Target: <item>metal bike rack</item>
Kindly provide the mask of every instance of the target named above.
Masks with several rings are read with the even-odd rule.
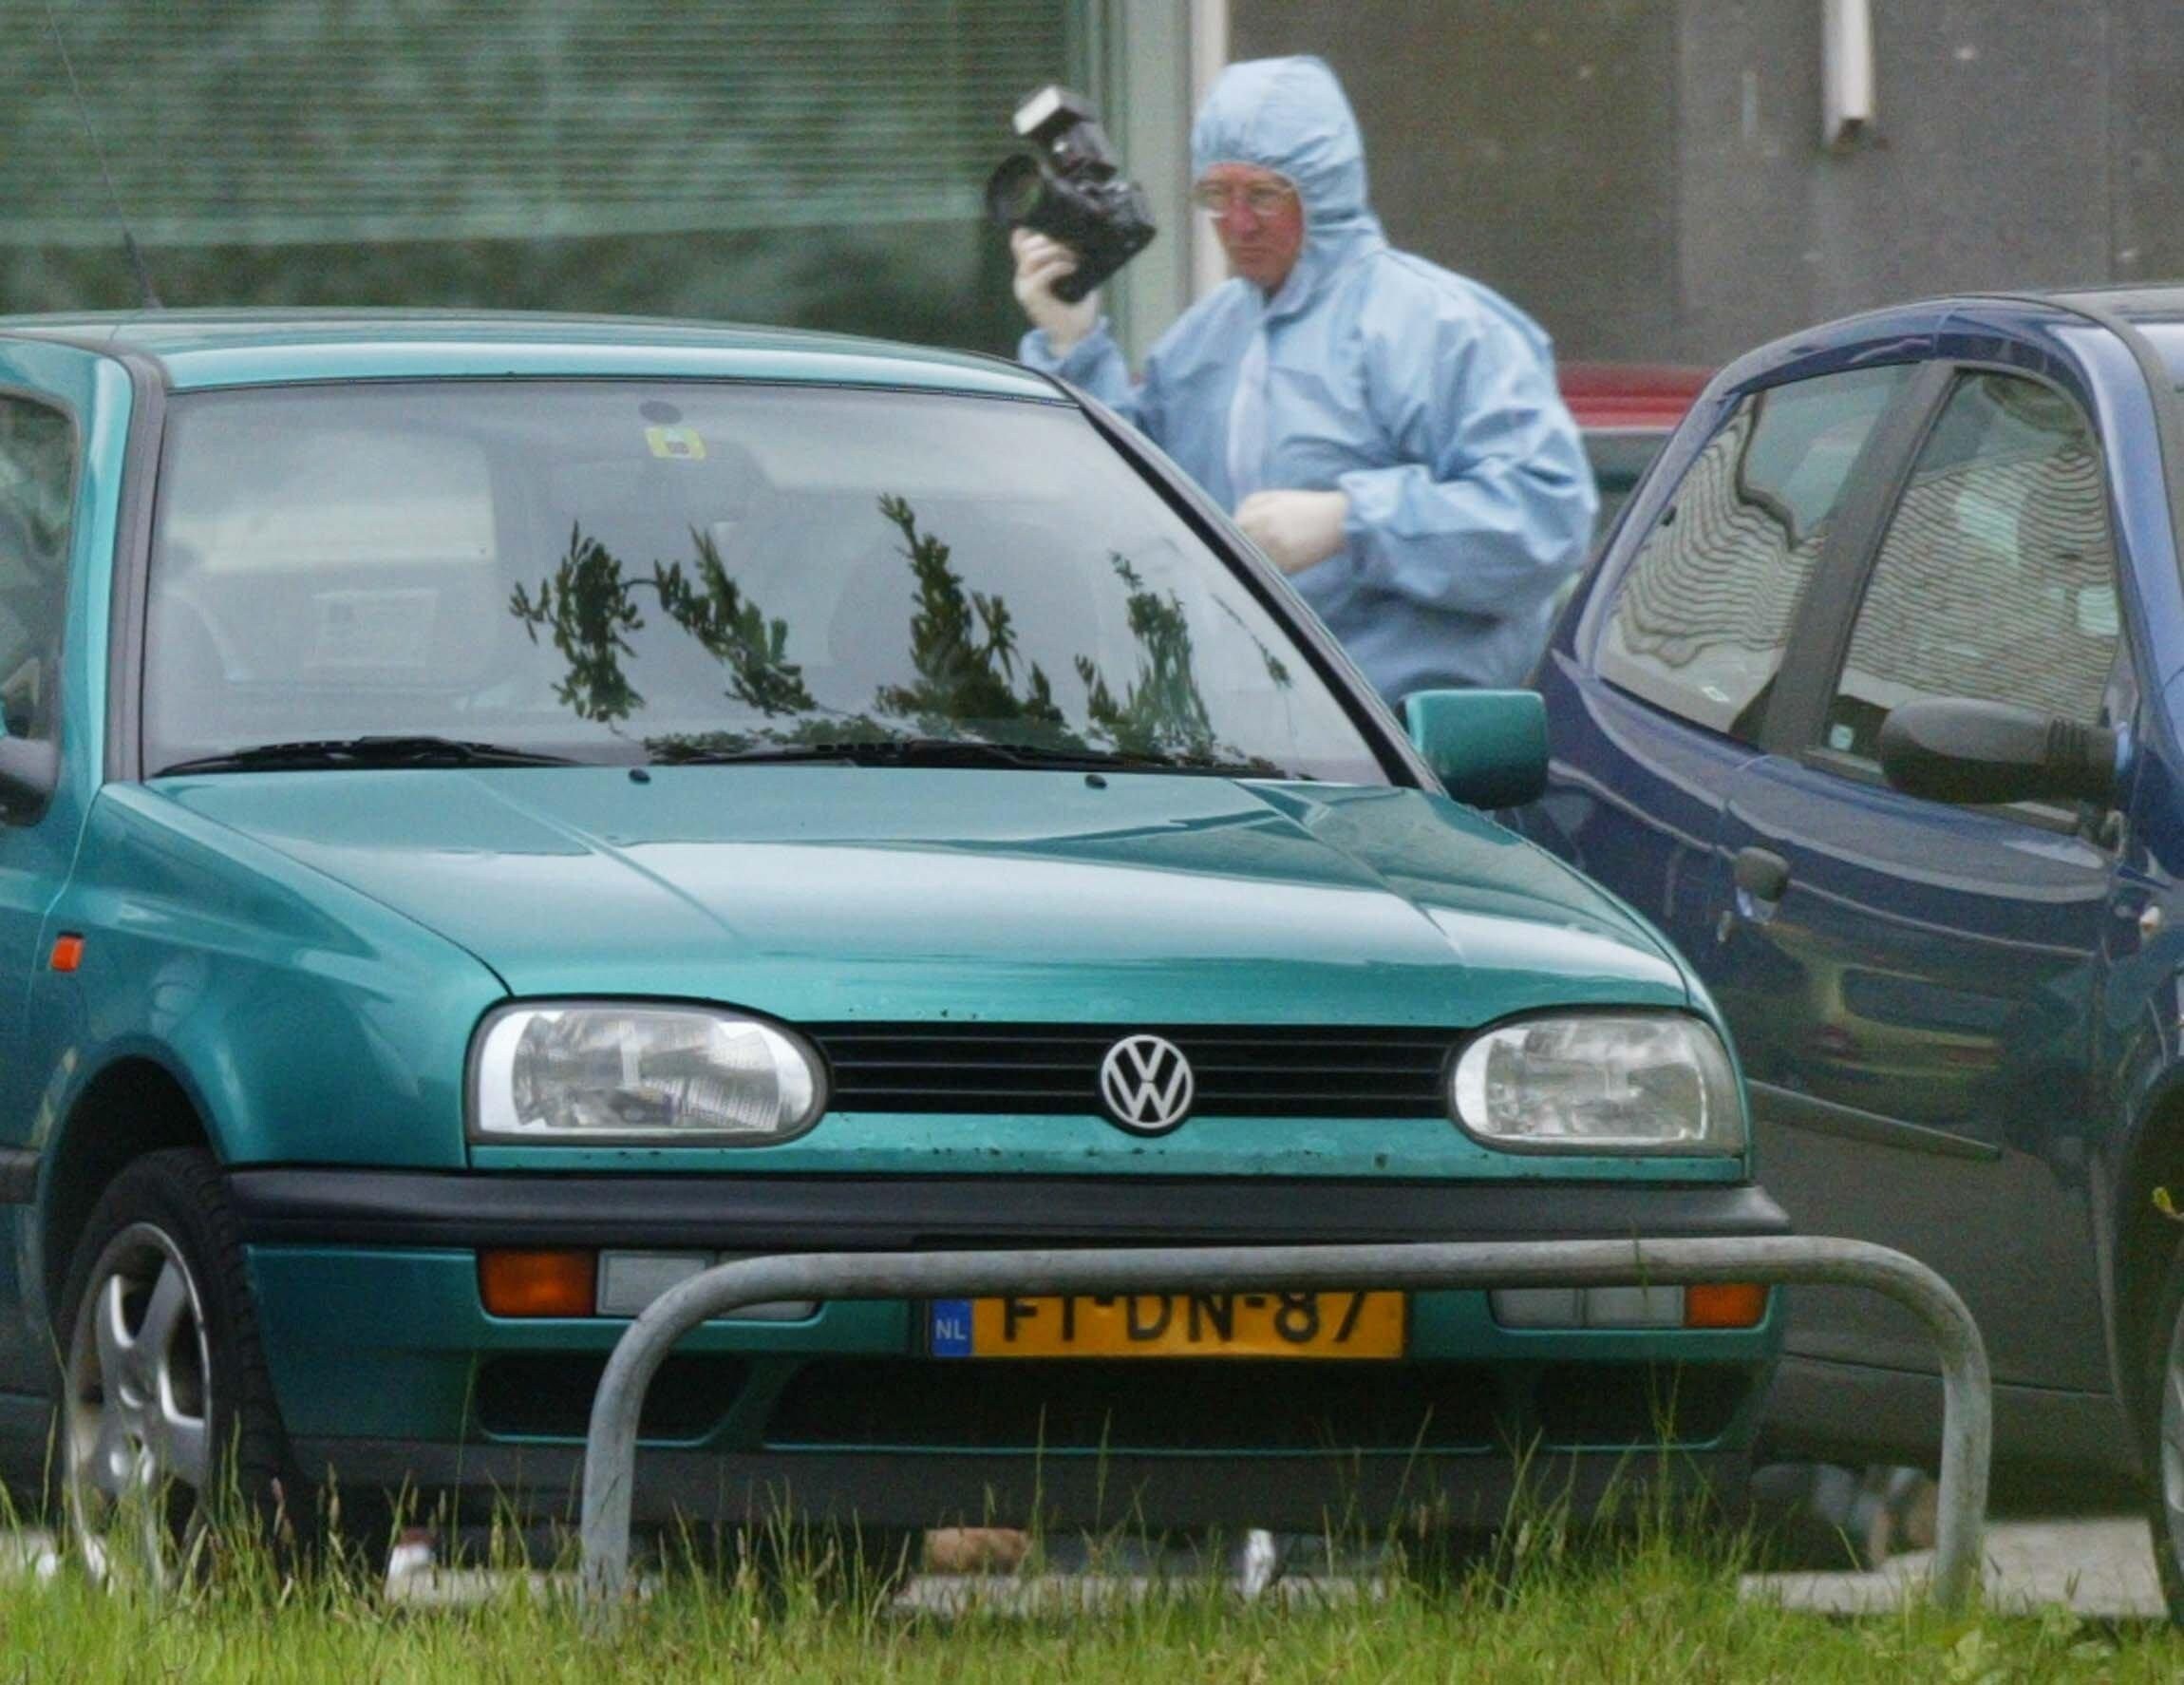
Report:
[[[1944,1608],[1959,1608],[1977,1581],[1991,1447],[1991,1380],[1982,1337],[1957,1293],[1927,1265],[1892,1249],[1845,1239],[1765,1238],[791,1255],[724,1262],[667,1291],[635,1318],[613,1350],[594,1398],[586,1443],[581,1506],[582,1600],[589,1616],[610,1616],[627,1594],[636,1437],[641,1407],[656,1370],[679,1338],[703,1322],[750,1305],[785,1300],[1336,1289],[1412,1290],[1684,1284],[1730,1281],[1863,1287],[1894,1298],[1922,1318],[1937,1347],[1945,1388],[1933,1596]]]

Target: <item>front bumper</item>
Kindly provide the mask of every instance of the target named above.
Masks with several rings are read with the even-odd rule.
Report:
[[[997,1364],[926,1356],[921,1307],[901,1301],[832,1301],[799,1322],[715,1320],[691,1333],[649,1395],[637,1513],[685,1512],[730,1520],[782,1507],[900,1525],[992,1517],[1095,1524],[1135,1514],[1152,1525],[1223,1520],[1317,1526],[1332,1512],[1376,1522],[1423,1503],[1459,1519],[1499,1513],[1517,1448],[1571,1462],[1569,1492],[1582,1505],[1616,1469],[1630,1475],[1665,1439],[1678,1447],[1673,1479],[1721,1478],[1740,1466],[1776,1347],[1780,1310],[1753,1331],[1506,1329],[1477,1291],[1414,1295],[1408,1354],[1399,1363],[1066,1361]],[[1377,1241],[1784,1234],[1787,1219],[1751,1185],[1361,1183],[1181,1179],[617,1177],[241,1169],[232,1175],[274,1387],[305,1473],[331,1468],[345,1485],[408,1485],[569,1507],[593,1387],[627,1318],[509,1319],[488,1316],[478,1299],[476,1248],[481,1245],[695,1248],[735,1253],[1008,1246]]]
[[[599,1245],[755,1251],[894,1250],[918,1247],[1150,1243],[1290,1243],[1780,1235],[1791,1230],[1786,1214],[1755,1184],[1539,1180],[1481,1182],[1184,1177],[595,1175],[241,1167],[229,1177],[246,1242],[379,1247]]]

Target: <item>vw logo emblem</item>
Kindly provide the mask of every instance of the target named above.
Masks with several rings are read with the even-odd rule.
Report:
[[[1179,1049],[1160,1036],[1138,1033],[1116,1043],[1104,1056],[1100,1070],[1100,1091],[1111,1118],[1122,1126],[1142,1133],[1158,1133],[1180,1124],[1187,1115],[1195,1095],[1195,1079],[1189,1063]]]

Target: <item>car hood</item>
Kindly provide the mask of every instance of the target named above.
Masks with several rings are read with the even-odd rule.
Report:
[[[1612,898],[1507,831],[1444,799],[1409,790],[1236,782],[1210,777],[962,769],[735,766],[653,768],[644,780],[594,767],[257,773],[160,781],[158,793],[400,910],[480,956],[519,995],[645,994],[725,1001],[798,1021],[978,1018],[1022,1021],[1467,1025],[1528,1009],[1576,1002],[1685,1005],[1689,992],[1660,940]]]

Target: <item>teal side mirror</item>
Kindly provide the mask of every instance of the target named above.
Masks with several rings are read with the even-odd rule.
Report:
[[[1519,805],[1536,799],[1546,788],[1549,750],[1544,698],[1531,691],[1443,690],[1412,693],[1403,702],[1409,738],[1456,800],[1484,809]]]

